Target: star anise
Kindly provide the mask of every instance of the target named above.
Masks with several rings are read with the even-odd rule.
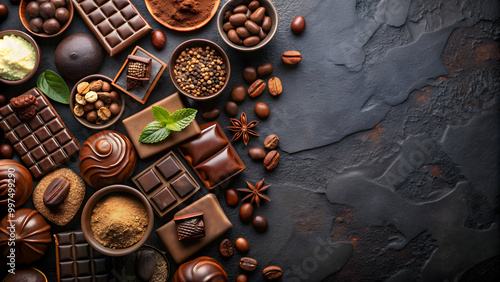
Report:
[[[259,206],[262,198],[268,201],[272,201],[262,192],[264,192],[272,185],[268,185],[264,186],[264,179],[260,180],[262,181],[257,182],[255,186],[253,186],[250,182],[246,181],[248,188],[239,188],[236,190],[243,192],[250,193],[241,200],[243,201],[251,197],[251,201],[252,205],[255,202],[257,206]]]
[[[243,111],[241,114],[240,120],[239,120],[232,118],[230,120],[233,125],[234,126],[228,126],[228,129],[234,132],[236,132],[233,138],[232,137],[232,141],[236,141],[239,137],[243,136],[242,138],[245,145],[247,145],[249,141],[249,135],[252,135],[258,137],[259,135],[258,133],[250,129],[251,128],[255,127],[258,123],[258,121],[253,121],[247,124],[247,119],[246,115]]]

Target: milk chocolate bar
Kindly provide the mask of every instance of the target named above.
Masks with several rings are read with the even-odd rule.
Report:
[[[205,236],[205,226],[203,218],[203,213],[201,212],[199,213],[189,214],[181,216],[177,216],[173,219],[177,226],[177,231],[178,237],[180,241],[185,240],[189,240]]]
[[[132,4],[130,0],[72,0],[74,7],[89,28],[107,52],[112,56],[118,53],[140,38],[152,31],[152,28],[146,20],[138,11],[136,7]]]
[[[10,142],[32,174],[36,179],[55,169],[56,167],[65,162],[74,154],[80,150],[80,146],[77,140],[66,127],[63,121],[52,106],[50,102],[41,92],[38,88],[33,88],[24,94],[34,95],[37,101],[36,110],[36,115],[25,121],[21,121],[10,103],[0,108],[0,126],[5,133],[5,137]]]

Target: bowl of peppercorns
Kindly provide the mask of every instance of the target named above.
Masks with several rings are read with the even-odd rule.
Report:
[[[100,130],[108,128],[116,123],[120,119],[124,112],[125,106],[125,102],[119,91],[113,88],[111,84],[112,78],[101,74],[93,74],[83,78],[75,84],[70,95],[70,108],[76,120],[87,128]]]
[[[168,64],[170,79],[178,91],[183,95],[191,99],[198,101],[204,101],[212,99],[220,95],[224,90],[229,82],[231,70],[228,56],[220,46],[210,40],[202,39],[191,39],[180,44],[171,54]]]

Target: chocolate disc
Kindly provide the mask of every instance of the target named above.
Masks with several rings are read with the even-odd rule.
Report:
[[[9,201],[9,182],[13,188],[14,186],[15,188],[14,196],[10,202],[15,203],[16,208],[24,204],[28,199],[31,195],[33,190],[33,181],[32,177],[30,173],[24,166],[17,162],[13,160],[7,159],[0,159],[0,209],[7,209]]]

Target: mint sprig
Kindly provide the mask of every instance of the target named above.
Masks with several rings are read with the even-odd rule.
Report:
[[[170,114],[168,110],[162,107],[156,106],[152,106],[152,113],[155,120],[147,125],[142,132],[139,138],[139,142],[144,143],[156,143],[161,141],[167,138],[171,131],[180,131],[187,127],[194,119],[197,113],[197,110],[189,108],[180,109],[171,114]]]

